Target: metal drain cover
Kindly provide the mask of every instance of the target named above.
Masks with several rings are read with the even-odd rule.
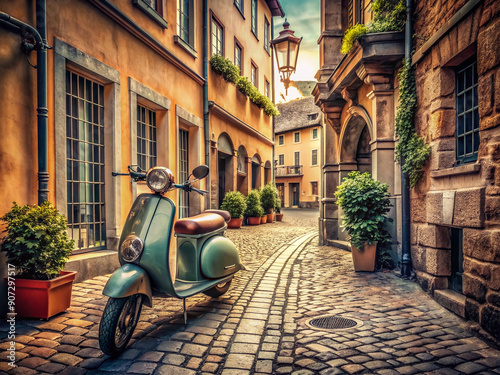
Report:
[[[306,323],[310,328],[326,330],[332,330],[352,328],[357,326],[362,325],[362,323],[353,319],[335,316],[333,315],[323,315],[325,316],[316,317],[308,320]]]

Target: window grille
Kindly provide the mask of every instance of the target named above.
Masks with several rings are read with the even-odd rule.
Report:
[[[180,38],[185,42],[189,44],[191,43],[190,36],[190,0],[180,0],[178,12],[178,30]]]
[[[189,175],[189,161],[188,163],[189,155],[189,132],[185,130],[181,129],[179,132],[179,183],[182,183],[186,181]],[[179,213],[179,217],[181,218],[189,216],[189,193],[182,190],[180,196]]]
[[[212,19],[212,55],[214,54],[218,54],[222,56],[223,56],[223,31],[222,27],[216,20]]]
[[[138,165],[142,170],[146,171],[157,164],[157,147],[156,124],[156,113],[138,104],[137,109],[137,161]]]

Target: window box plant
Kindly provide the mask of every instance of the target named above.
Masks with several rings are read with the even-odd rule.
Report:
[[[272,223],[274,219],[274,215],[273,210],[274,209],[279,195],[276,186],[271,181],[262,188],[260,199],[265,214],[267,214],[267,222]]]
[[[231,219],[228,223],[228,228],[241,228],[243,217],[246,207],[246,201],[245,197],[241,192],[237,191],[228,191],[225,195],[222,203],[220,208],[229,212],[231,216]]]
[[[248,224],[251,225],[257,225],[261,223],[261,216],[263,215],[264,211],[261,205],[260,198],[260,193],[256,190],[251,190],[246,199],[246,204],[247,206],[244,214],[247,218]]]
[[[348,233],[350,237],[351,249],[355,271],[374,271],[375,267],[376,249],[377,242],[381,243],[385,243],[390,240],[390,236],[385,226],[393,220],[387,216],[391,206],[387,184],[383,184],[373,179],[368,172],[362,173],[355,171],[349,174],[337,188],[335,195],[337,199],[336,204],[340,206],[343,210],[342,221],[342,225]]]
[[[15,285],[16,290],[15,311],[21,317],[42,318],[46,319],[65,310],[70,306],[72,285],[76,272],[68,272],[62,271],[74,246],[74,241],[67,236],[67,220],[47,201],[38,206],[20,206],[15,203],[11,210],[0,219],[7,223],[6,234],[2,241],[2,250],[6,251],[8,263],[15,268],[16,276],[10,275],[7,281]]]

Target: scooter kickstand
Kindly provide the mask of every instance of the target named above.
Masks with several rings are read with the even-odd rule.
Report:
[[[184,317],[184,324],[187,325],[187,317],[186,302],[186,298],[184,298],[183,301]]]

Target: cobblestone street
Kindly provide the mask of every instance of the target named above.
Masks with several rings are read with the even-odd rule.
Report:
[[[284,210],[284,221],[228,231],[228,236],[236,243],[247,270],[237,274],[228,293],[216,300],[200,295],[188,299],[188,326],[183,325],[182,300],[154,298],[153,308],[144,308],[135,334],[126,351],[119,358],[109,358],[100,351],[97,338],[98,323],[107,299],[100,293],[108,277],[98,277],[74,285],[71,309],[47,321],[19,320],[16,325],[16,344],[17,368],[11,369],[6,362],[9,346],[6,338],[8,327],[4,319],[0,324],[1,354],[0,373],[15,374],[153,374],[176,375],[215,374],[293,374],[297,375],[320,374],[500,374],[500,352],[468,330],[465,322],[433,301],[416,283],[398,278],[393,272],[354,273],[350,252],[317,245],[317,210]],[[350,319],[356,326],[343,329],[313,329],[309,320],[327,314]]]

